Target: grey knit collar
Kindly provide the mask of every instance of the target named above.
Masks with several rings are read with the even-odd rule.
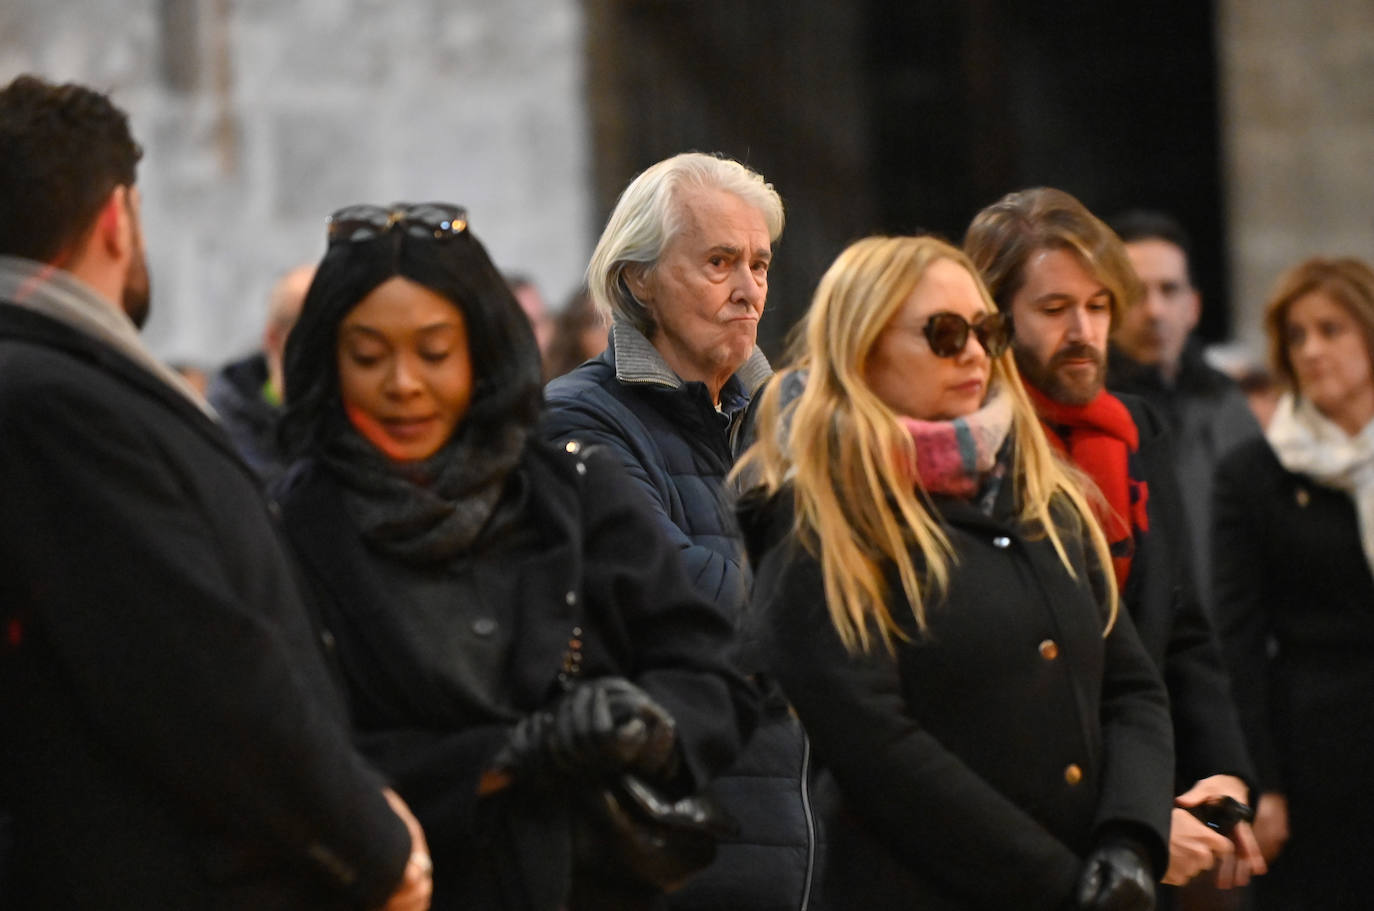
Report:
[[[611,326],[617,379],[624,384],[658,385],[679,389],[685,383],[666,362],[648,339],[628,323],[617,321]],[[773,375],[771,365],[760,348],[755,346],[749,358],[733,375],[747,395],[751,396]]]
[[[26,309],[63,324],[111,348],[183,396],[210,418],[217,419],[214,410],[181,376],[151,354],[142,341],[134,324],[126,315],[107,303],[89,286],[69,272],[44,263],[0,254],[0,297],[5,303]]]

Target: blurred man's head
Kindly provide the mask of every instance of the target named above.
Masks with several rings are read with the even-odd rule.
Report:
[[[131,136],[126,115],[103,94],[76,84],[55,85],[25,74],[0,90],[0,216],[0,254],[45,262],[72,272],[141,325],[148,315],[150,291],[138,211],[140,202],[134,184],[141,149]]]
[[[279,404],[283,395],[283,361],[286,341],[299,316],[304,299],[315,274],[316,264],[310,263],[297,266],[286,273],[275,283],[270,293],[268,315],[262,338],[262,347],[267,364],[269,385],[267,396]]]
[[[1157,368],[1168,380],[1176,377],[1186,343],[1200,316],[1200,298],[1191,281],[1189,260],[1190,246],[1187,235],[1173,218],[1161,212],[1134,210],[1117,217],[1110,223],[1125,244],[1127,253],[1145,289],[1141,301],[1124,313],[1112,336],[1113,342],[1134,361]]]

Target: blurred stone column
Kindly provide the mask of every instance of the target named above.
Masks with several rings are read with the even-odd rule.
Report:
[[[1355,255],[1374,262],[1374,5],[1370,0],[1331,0],[1319,3],[1295,3],[1290,0],[1219,0],[1218,35],[1221,73],[1235,335],[1259,357],[1263,352],[1261,320],[1265,300],[1281,270],[1310,255]]]

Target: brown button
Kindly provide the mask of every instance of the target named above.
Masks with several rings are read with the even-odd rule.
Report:
[[[1044,659],[1052,661],[1058,657],[1059,653],[1059,649],[1057,643],[1050,639],[1046,639],[1039,644],[1038,649],[1039,653]]]
[[[1076,764],[1069,764],[1064,771],[1064,777],[1066,782],[1071,786],[1076,786],[1082,781],[1083,777],[1082,769]]]

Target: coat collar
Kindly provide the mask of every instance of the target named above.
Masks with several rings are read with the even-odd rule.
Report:
[[[258,481],[217,422],[183,393],[120,351],[56,319],[0,299],[0,338],[16,338],[61,351],[88,363],[110,374],[128,386],[153,399],[178,416],[229,457],[254,479],[255,486]]]
[[[685,385],[684,380],[676,374],[646,337],[627,323],[616,320],[612,327],[611,342],[617,379],[626,385],[656,385],[676,389]],[[732,378],[738,381],[749,398],[772,376],[772,368],[762,350],[756,345],[748,359],[735,373]]]

